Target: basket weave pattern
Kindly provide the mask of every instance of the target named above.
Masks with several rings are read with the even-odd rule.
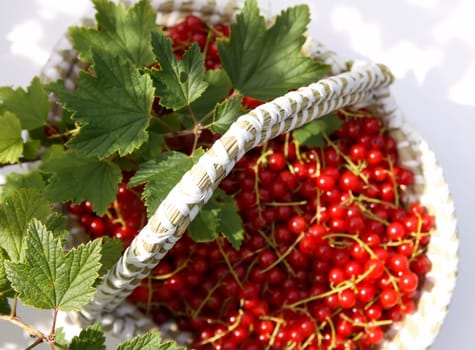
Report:
[[[287,94],[259,107],[245,115],[241,116],[178,183],[165,199],[117,264],[106,276],[104,281],[98,288],[95,298],[77,315],[77,321],[85,324],[95,321],[100,321],[117,333],[123,332],[130,333],[150,328],[151,324],[138,313],[123,304],[125,297],[144,279],[179,238],[221,181],[232,169],[235,163],[249,150],[265,141],[294,129],[330,112],[349,105],[365,106],[383,118],[384,123],[398,143],[401,165],[414,171],[416,185],[406,192],[404,200],[409,203],[418,200],[436,216],[436,226],[427,253],[433,264],[433,270],[429,273],[415,314],[407,316],[403,322],[394,327],[393,336],[383,344],[382,350],[427,349],[433,341],[443,321],[455,285],[458,244],[454,211],[448,188],[434,155],[426,143],[408,124],[388,90],[393,78],[387,68],[381,65],[356,62],[346,63],[317,43],[309,40],[309,55],[332,65],[334,75],[328,78]],[[180,1],[176,0],[162,1],[155,0],[151,3],[158,13],[158,23],[169,27],[189,14],[195,14],[211,23],[230,23],[238,6],[237,1]],[[76,58],[67,41],[63,41],[45,69],[43,80],[53,80],[61,76],[72,89],[79,69]],[[348,66],[351,71],[339,73]]]

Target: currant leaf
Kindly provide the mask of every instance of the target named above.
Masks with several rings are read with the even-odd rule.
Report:
[[[42,221],[48,230],[53,232],[56,237],[62,239],[66,242],[66,240],[69,234],[67,223],[68,219],[67,217],[59,213],[55,212],[52,212]]]
[[[69,342],[66,336],[66,334],[64,328],[65,327],[57,327],[55,333],[55,343],[60,349],[62,345],[65,348],[67,348],[67,344],[69,344]]]
[[[16,115],[20,121],[21,127],[23,129],[31,130],[39,127],[45,124],[48,115],[50,104],[49,105],[48,95],[38,77],[35,77],[31,82],[26,91],[22,88],[13,89],[10,87],[0,87],[0,110],[8,111]]]
[[[231,124],[240,116],[245,112],[241,109],[242,103],[242,97],[236,97],[227,99],[223,102],[217,104],[214,110],[213,115],[213,122],[211,125],[211,131],[218,133],[223,133],[228,130]]]
[[[145,201],[147,208],[148,216],[152,215],[177,182],[184,174],[188,170],[193,166],[193,159],[185,154],[173,151],[161,155],[157,160],[152,160],[141,164],[137,172],[129,181],[129,187],[133,187],[142,184],[146,184],[142,197]]]
[[[5,262],[5,269],[12,286],[24,304],[41,309],[57,309],[63,311],[69,311],[78,310],[88,302],[95,292],[93,285],[97,278],[100,267],[101,251],[101,240],[92,241],[73,249],[67,253],[63,252],[61,239],[55,237],[40,221],[33,219],[27,229],[26,249],[24,262],[20,263],[9,261]]]
[[[314,61],[309,57],[304,56],[301,51],[305,40],[304,33],[310,20],[310,16],[308,6],[304,5],[292,7],[282,11],[270,28],[266,27],[265,18],[260,15],[257,0],[247,0],[241,13],[237,15],[236,22],[231,25],[231,35],[229,39],[218,40],[218,48],[223,67],[229,75],[234,87],[244,95],[261,100],[267,100],[284,94],[289,90],[298,88],[319,80],[328,72],[328,66]]]
[[[3,200],[16,192],[20,189],[24,189],[28,188],[42,190],[45,188],[45,183],[42,176],[39,171],[35,170],[26,173],[9,173],[6,177],[6,181],[0,193],[0,200]]]
[[[226,72],[222,69],[217,69],[215,70],[209,70],[205,72],[204,79],[207,83],[208,87],[204,92],[201,97],[191,104],[190,108],[198,121],[205,123],[204,119],[212,113],[217,103],[223,101],[229,94],[232,88],[232,85]],[[188,110],[182,110],[181,113],[188,113]]]
[[[4,265],[4,262],[9,259],[8,255],[4,249],[0,248],[0,298],[12,297],[13,295],[13,291],[11,287],[10,283],[7,277]]]
[[[139,157],[145,160],[157,158],[162,152],[162,147],[164,146],[165,142],[163,135],[150,130],[148,139],[134,154],[134,156]]]
[[[71,342],[67,349],[71,350],[88,350],[92,349],[97,350],[106,350],[106,339],[102,327],[99,323],[95,324],[91,325],[81,331],[78,336],[74,336],[71,340]]]
[[[26,159],[31,160],[35,160],[37,157],[38,152],[41,146],[41,144],[40,140],[32,140],[25,142],[23,145],[23,155]]]
[[[209,205],[213,205],[218,208],[218,212],[219,224],[218,231],[226,237],[234,248],[239,249],[244,238],[244,232],[242,219],[239,214],[237,205],[234,199],[219,189],[216,189],[212,198],[205,206]]]
[[[110,204],[114,199],[116,195],[117,189],[122,177],[120,168],[115,164],[107,160],[100,160],[96,157],[88,157],[78,152],[72,151],[65,152],[63,151],[44,161],[41,166],[41,170],[51,175],[48,179],[48,183],[45,194],[48,199],[54,202],[71,201],[78,204],[87,199],[93,204],[94,211],[99,215],[103,215],[108,209]]]
[[[341,126],[343,122],[338,117],[333,114],[328,114],[305,125],[297,129],[293,132],[294,139],[300,144],[312,147],[323,147],[325,144],[324,134],[329,135],[335,131]]]
[[[29,222],[34,218],[41,220],[46,220],[51,210],[50,205],[43,196],[42,192],[32,189],[20,189],[4,200],[0,206],[0,241],[1,246],[8,255],[9,259],[15,262],[20,262],[24,260],[25,252],[26,232]]]
[[[155,84],[157,97],[159,95],[161,105],[166,108],[177,110],[187,106],[200,97],[206,89],[208,85],[204,79],[205,68],[203,57],[197,44],[193,44],[185,53],[182,60],[177,60],[174,55],[173,50],[172,41],[162,33],[155,31],[152,35],[152,43],[154,52],[160,64],[160,70],[154,69],[149,70]]]
[[[204,206],[200,211],[193,221],[189,224],[188,231],[192,239],[196,242],[209,242],[214,240],[218,237],[219,218],[219,210],[211,208]]]
[[[162,339],[159,332],[155,331],[151,331],[144,335],[138,336],[130,340],[124,342],[117,347],[117,350],[184,350],[187,348],[177,345],[175,342],[163,340]]]
[[[99,271],[99,275],[102,276],[117,262],[122,254],[124,247],[123,241],[119,239],[111,238],[107,236],[104,236],[103,239],[102,253],[101,262],[101,268]]]
[[[3,315],[7,315],[11,314],[11,308],[7,297],[1,296],[0,297],[0,314]]]
[[[97,28],[72,27],[69,31],[69,35],[72,41],[73,47],[79,54],[79,58],[87,62],[94,62],[92,51],[97,50],[104,50],[108,52],[113,56],[126,58],[138,66],[145,66],[151,64],[154,58],[150,42],[151,34],[156,28],[156,13],[153,9],[149,1],[142,0],[129,9],[124,8],[123,4],[114,4],[113,2],[105,0],[93,0],[96,10]]]
[[[13,114],[8,112],[4,112],[6,113],[0,115],[0,125],[3,125],[0,129],[0,163],[13,163],[18,162],[19,158],[23,152],[23,142],[21,136],[21,127],[19,119]]]
[[[80,72],[77,82],[78,86],[76,91],[72,92],[67,91],[63,84],[56,84],[51,87],[58,95],[60,103],[75,113],[73,119],[80,123],[80,132],[68,142],[71,147],[86,154],[103,158],[107,157],[118,151],[120,157],[131,153],[146,141],[148,137],[146,130],[149,124],[149,117],[154,96],[154,90],[151,80],[148,75],[141,75],[131,62],[120,57],[113,57],[101,52],[97,51],[94,54],[94,61],[95,77],[85,72]]]
[[[182,130],[182,126],[183,116],[182,111],[171,113],[160,116],[159,122],[153,119],[150,128],[150,132],[155,132],[161,135],[178,131]]]
[[[243,225],[242,220],[238,213],[238,208],[233,198],[225,193],[221,189],[216,189],[211,199],[203,207],[195,219],[190,224],[188,230],[191,237],[198,242],[205,242],[215,240],[219,233],[223,234],[230,242],[234,248],[239,249],[244,236]]]

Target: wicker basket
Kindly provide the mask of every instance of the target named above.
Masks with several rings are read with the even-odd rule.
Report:
[[[150,321],[123,300],[157,264],[178,239],[220,182],[231,170],[236,162],[250,149],[266,140],[289,131],[329,112],[348,105],[364,106],[383,116],[384,123],[392,129],[392,135],[398,142],[401,164],[416,173],[416,184],[405,196],[408,203],[417,199],[436,216],[436,225],[427,254],[433,263],[433,267],[426,280],[416,313],[407,316],[402,323],[395,325],[381,349],[417,350],[426,349],[431,345],[441,326],[447,311],[456,280],[458,243],[453,205],[441,169],[427,144],[407,123],[389,91],[393,77],[385,66],[343,60],[317,43],[309,40],[307,47],[309,55],[333,66],[331,77],[278,98],[240,117],[187,174],[177,184],[99,287],[93,301],[79,313],[70,316],[82,326],[97,320],[114,333],[128,336],[136,332],[142,332],[153,327]],[[238,6],[237,1],[229,0],[218,1],[208,0],[187,1],[177,0],[156,0],[151,3],[157,11],[159,24],[171,25],[190,13],[196,14],[210,23],[230,23]],[[44,81],[64,78],[67,84],[73,87],[79,69],[76,56],[65,39],[57,48],[43,72]]]

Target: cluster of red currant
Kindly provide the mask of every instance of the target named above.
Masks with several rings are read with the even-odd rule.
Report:
[[[411,171],[398,165],[397,143],[386,131],[379,120],[366,111],[340,110],[337,115],[344,123],[334,135],[324,135],[325,147],[308,147],[297,143],[291,134],[283,135],[249,152],[222,183],[221,188],[235,199],[244,223],[245,237],[239,250],[234,249],[224,237],[209,243],[196,243],[185,233],[147,279],[128,297],[160,324],[174,318],[180,330],[194,333],[193,349],[259,350],[263,349],[354,350],[374,349],[381,343],[388,328],[415,310],[420,288],[432,264],[425,253],[435,219],[419,204],[406,205],[401,199],[404,188],[413,184],[414,176]],[[94,236],[111,235],[123,239],[127,244],[144,223],[145,209],[140,199],[140,189],[127,189],[125,179],[116,198],[106,216],[100,218],[94,215],[88,201],[68,208]],[[206,67],[211,68],[220,67],[215,38],[229,33],[229,28],[219,25],[209,28],[196,16],[191,16],[168,31],[179,57],[191,42],[198,42],[206,56]],[[178,139],[174,148],[172,139],[167,141],[169,148],[180,149],[183,140]]]
[[[112,202],[108,210],[105,215],[99,216],[95,213],[90,201],[85,201],[80,204],[68,203],[68,210],[87,231],[91,234],[92,238],[107,236],[120,239],[124,242],[124,246],[128,246],[146,222],[146,209],[141,197],[142,188],[138,187],[131,189],[127,188],[127,182],[130,177],[130,173],[124,173],[124,182],[119,185],[116,200]]]
[[[221,67],[221,63],[219,56],[216,39],[229,36],[229,27],[219,23],[211,27],[207,26],[200,18],[193,15],[190,15],[185,18],[186,19],[168,30],[168,35],[173,41],[176,57],[180,59],[192,43],[197,43],[205,54],[205,65],[207,69],[217,69]]]

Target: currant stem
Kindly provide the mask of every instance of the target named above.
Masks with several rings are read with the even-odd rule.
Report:
[[[26,348],[24,349],[26,350],[30,350],[36,347],[43,342],[43,339],[37,338],[34,343],[29,346]]]
[[[62,133],[53,134],[49,136],[48,135],[48,139],[53,139],[62,138],[66,136],[74,136],[78,134],[80,130],[80,127],[79,127],[74,128],[74,129],[66,131]]]
[[[276,261],[264,269],[261,270],[262,273],[264,273],[270,270],[276,266],[286,258],[295,248],[298,244],[303,238],[304,237],[304,233],[300,234],[290,247],[280,256],[278,258]]]
[[[18,295],[16,294],[13,299],[13,302],[12,309],[10,317],[13,319],[14,318],[16,318],[17,314],[18,297]]]
[[[277,244],[273,238],[273,236],[269,237],[264,232],[258,231],[259,233],[274,250],[279,260],[280,258],[285,265],[290,274],[293,276],[295,275],[295,271],[293,269],[290,265],[280,253],[277,248]],[[274,232],[275,227],[273,225],[272,232]]]
[[[227,332],[219,333],[212,337],[203,341],[201,344],[213,343],[214,342],[217,340],[218,340],[231,332],[239,326],[242,316],[243,312],[242,309],[239,309],[238,317],[237,317],[235,322],[228,327]]]
[[[363,247],[373,259],[377,259],[378,257],[377,256],[369,246],[363,242],[360,238],[355,235],[353,235],[345,233],[334,233],[323,236],[325,239],[330,238],[348,238],[353,240]]]
[[[364,112],[359,111],[361,110],[355,110],[342,108],[338,111],[344,116],[356,118],[364,118],[372,115],[369,115],[371,114]]]
[[[422,231],[422,219],[419,214],[417,217],[418,219],[418,224],[417,231],[415,234],[415,242],[412,255],[411,254],[411,259],[414,259],[416,255],[414,254],[418,253],[419,247],[419,242],[421,238],[422,234],[421,229]]]
[[[280,329],[281,325],[282,322],[277,322],[275,327],[270,337],[269,342],[265,349],[266,350],[270,350],[272,347],[275,341],[275,339]]]
[[[346,280],[341,283],[335,287],[328,291],[317,295],[314,295],[304,299],[302,299],[286,307],[294,311],[297,306],[313,301],[324,298],[331,295],[338,293],[349,288],[354,288],[357,284],[361,282],[374,270],[374,266],[372,266],[362,274],[358,276],[358,278],[354,280]]]
[[[179,272],[187,267],[189,262],[190,262],[191,258],[188,258],[180,265],[174,270],[166,274],[156,275],[152,275],[151,274],[150,279],[155,280],[165,280],[173,276]]]
[[[56,324],[58,312],[58,309],[54,308],[56,309],[53,309],[52,325],[51,328],[50,333],[48,337],[52,337],[52,342],[54,347],[54,338],[56,330]]]
[[[233,267],[227,255],[224,250],[220,241],[220,239],[218,239],[216,240],[218,248],[220,251],[228,267],[230,272],[241,289],[243,289],[243,287],[242,283],[239,279],[236,272]]]
[[[47,336],[32,326],[22,321],[18,318],[16,316],[12,317],[8,315],[0,315],[0,319],[11,323],[21,328],[27,332],[27,333],[36,338],[39,343],[35,345],[35,346],[47,339]]]

